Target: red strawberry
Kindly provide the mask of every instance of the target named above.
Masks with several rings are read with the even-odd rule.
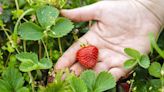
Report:
[[[98,57],[98,48],[94,46],[90,46],[92,45],[84,47],[83,47],[79,50],[78,51],[76,55],[76,58],[78,62],[82,65],[87,68],[92,68],[96,65]]]

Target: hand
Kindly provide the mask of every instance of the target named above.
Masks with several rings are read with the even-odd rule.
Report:
[[[157,17],[140,3],[136,1],[132,0],[109,0],[105,1],[101,1],[92,5],[87,6],[71,10],[63,10],[61,11],[62,15],[74,21],[80,22],[81,21],[85,21],[94,20],[98,21],[90,28],[90,31],[80,38],[78,42],[74,43],[63,55],[58,61],[56,65],[55,64],[55,69],[59,69],[68,68],[73,71],[78,75],[86,69],[76,61],[76,53],[80,48],[80,43],[88,43],[91,45],[97,46],[99,50],[99,54],[98,61],[99,61],[95,67],[92,69],[94,70],[98,73],[102,71],[107,71],[113,74],[116,79],[117,80],[122,77],[126,75],[130,70],[128,70],[124,69],[123,64],[125,60],[129,59],[129,58],[124,52],[124,48],[133,48],[138,50],[143,53],[148,53],[150,48],[150,44],[148,36],[149,31],[150,32],[154,32],[155,36],[158,33],[161,25],[160,22]]]

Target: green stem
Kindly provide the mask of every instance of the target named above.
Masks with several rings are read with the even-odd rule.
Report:
[[[33,77],[31,73],[32,72],[28,72],[28,74],[30,78],[30,82],[28,83],[30,83],[32,88],[32,92],[35,92],[35,86],[33,85],[35,85]]]
[[[23,42],[24,52],[26,52],[26,41],[24,39]]]
[[[40,40],[38,41],[39,47],[39,59],[41,59],[42,55],[42,46]]]
[[[159,47],[156,42],[155,37],[154,39],[154,35],[155,34],[151,33],[149,34],[149,38],[151,42],[151,44],[153,47],[164,60],[164,53],[163,52]]]
[[[12,40],[9,35],[6,31],[8,30],[6,29],[2,26],[2,30],[6,33],[5,34],[9,40],[11,43],[12,41]]]
[[[16,9],[19,10],[19,7],[18,0],[15,0]]]
[[[4,31],[4,30],[11,34],[13,33],[8,29],[7,29],[2,26],[0,27],[2,27],[4,28],[0,30],[0,31]]]
[[[46,54],[48,59],[49,59],[49,55],[48,52],[47,47],[44,42],[45,41],[41,40],[45,49]]]
[[[61,44],[61,40],[62,39],[58,38],[58,43],[61,56],[63,53]]]
[[[129,92],[132,92],[132,89],[134,80],[133,79],[129,81],[132,83],[130,85]]]
[[[18,49],[16,47],[15,49],[18,54],[20,53]]]
[[[5,67],[6,67],[10,57],[11,53],[10,52],[5,63]]]
[[[22,18],[28,13],[33,11],[35,10],[31,8],[27,10],[19,17],[19,18],[16,23],[14,29],[14,34],[17,35],[17,32],[18,26]]]
[[[23,18],[23,19],[25,22],[29,22],[27,19]]]
[[[9,29],[5,29],[2,25],[2,29],[5,33],[5,34],[12,45],[13,44],[14,44],[13,40],[12,40],[7,32],[5,32]],[[16,47],[15,50],[18,52],[16,53],[20,53],[18,49]]]
[[[77,42],[79,38],[78,37],[76,32],[73,32],[73,37],[76,42]],[[78,31],[78,29],[75,30]]]

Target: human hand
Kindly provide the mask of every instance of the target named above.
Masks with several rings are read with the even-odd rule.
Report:
[[[80,48],[80,43],[88,43],[89,45],[93,45],[97,47],[98,47],[99,51],[98,61],[99,61],[95,67],[92,69],[94,70],[98,73],[102,71],[107,71],[113,74],[116,79],[117,80],[122,77],[126,75],[130,70],[128,70],[124,69],[123,64],[125,60],[129,59],[129,58],[124,52],[124,48],[133,48],[138,50],[143,53],[148,53],[150,48],[150,45],[148,35],[149,32],[153,32],[156,36],[159,31],[161,25],[161,21],[151,12],[140,3],[134,0],[109,0],[105,1],[101,1],[92,5],[87,6],[71,10],[63,10],[61,11],[62,15],[74,21],[81,22],[79,21],[83,21],[96,20],[97,21],[84,36],[81,37],[78,42],[75,42],[63,55],[58,61],[55,66],[55,69],[60,69],[67,68],[67,67],[71,70],[75,72],[76,75],[78,75],[86,69],[76,61],[76,53]]]

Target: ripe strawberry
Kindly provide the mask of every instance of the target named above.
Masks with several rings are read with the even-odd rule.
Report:
[[[92,68],[96,65],[98,56],[98,48],[94,46],[90,46],[92,45],[83,47],[79,50],[78,51],[76,55],[76,58],[78,62],[82,65],[87,68]]]

